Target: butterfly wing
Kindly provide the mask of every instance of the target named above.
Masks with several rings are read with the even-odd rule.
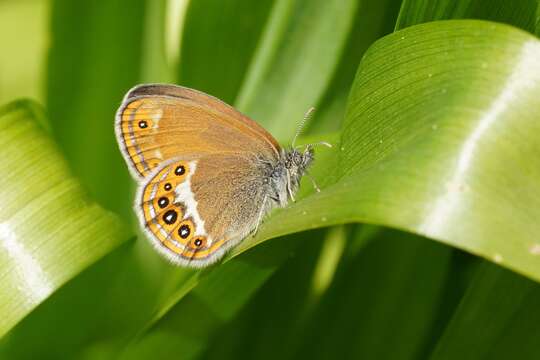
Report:
[[[117,113],[115,126],[118,142],[130,169],[135,178],[141,180],[155,169],[165,160],[188,155],[196,156],[221,153],[235,154],[248,152],[271,158],[278,156],[280,147],[274,138],[263,128],[254,121],[218,99],[198,91],[179,86],[152,84],[138,86],[129,91]]]
[[[211,154],[196,159],[178,158],[164,162],[148,177],[147,182],[141,185],[136,202],[139,218],[151,241],[158,251],[175,263],[185,266],[202,267],[213,263],[223,256],[226,251],[239,242],[256,226],[261,216],[267,209],[269,204],[265,199],[267,189],[265,179],[265,163],[247,154],[234,155],[224,154]]]

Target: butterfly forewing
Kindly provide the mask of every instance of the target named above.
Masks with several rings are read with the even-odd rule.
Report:
[[[166,160],[181,156],[191,156],[195,157],[208,154],[235,154],[248,152],[274,158],[279,155],[279,146],[273,137],[255,122],[228,105],[215,98],[200,92],[181,87],[168,85],[144,85],[131,89],[117,113],[116,130],[119,143],[129,167],[136,178],[142,179]]]
[[[266,203],[264,199],[267,189],[265,164],[275,162],[281,154],[281,149],[273,137],[255,122],[220,100],[195,90],[169,85],[140,85],[129,91],[117,113],[115,130],[120,147],[132,174],[140,183],[136,202],[139,218],[152,243],[158,251],[175,263],[195,267],[203,267],[218,260],[225,252],[244,238],[255,226]]]

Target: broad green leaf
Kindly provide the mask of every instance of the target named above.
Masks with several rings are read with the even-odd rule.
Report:
[[[149,264],[148,257],[151,253],[142,253],[132,242],[120,247],[100,261],[87,268],[84,272],[56,291],[0,341],[0,359],[33,359],[38,352],[42,358],[59,359],[78,359],[99,349],[111,352],[110,359],[117,359],[122,349],[154,314],[156,299],[169,275]],[[48,328],[54,323],[54,332],[43,331]]]
[[[494,265],[485,263],[477,269],[475,275],[452,318],[439,341],[430,359],[436,360],[461,358],[465,360],[496,359],[508,359],[512,358],[527,359],[537,359],[539,354],[537,340],[540,333],[538,326],[540,315],[537,305],[540,298],[540,285]]]
[[[289,345],[294,344],[299,330],[304,330],[302,326],[306,316],[310,315],[314,301],[314,277],[318,267],[326,233],[321,231],[303,233],[304,238],[268,282],[257,292],[234,320],[218,329],[213,333],[205,354],[200,358],[220,358],[224,359],[245,358],[255,358],[260,359],[273,358],[286,359],[293,348]],[[273,247],[282,242],[296,241],[295,237],[290,237],[277,241],[268,243]]]
[[[237,107],[264,125],[275,137],[290,140],[298,124],[307,110],[318,103],[323,98],[325,89],[330,83],[346,45],[347,37],[350,32],[359,2],[355,0],[332,1],[318,0],[277,0],[274,4],[258,48],[236,102]]]
[[[447,21],[415,26],[393,34],[377,42],[368,52],[361,63],[350,97],[339,153],[339,167],[326,169],[328,174],[339,173],[339,181],[270,218],[258,234],[261,240],[305,229],[340,223],[359,221],[405,229],[485,257],[535,279],[540,280],[540,268],[538,261],[539,245],[535,237],[539,230],[537,221],[540,197],[538,153],[540,149],[539,128],[537,119],[540,99],[536,94],[540,86],[540,42],[535,38],[511,27],[478,21]]]
[[[451,275],[453,258],[451,249],[419,237],[397,231],[383,230],[371,234],[370,240],[366,245],[364,231],[354,232],[344,250],[344,257],[340,263],[330,286],[320,299],[312,297],[318,260],[311,253],[311,248],[303,246],[257,294],[250,303],[233,322],[215,333],[205,359],[229,359],[244,358],[271,359],[322,358],[411,359],[420,358],[429,337],[436,334],[434,325],[440,320],[437,315],[441,306],[451,294],[446,291],[446,284],[452,279]],[[365,246],[361,252],[354,251],[356,239],[363,241]]]
[[[246,70],[256,49],[260,44],[260,37],[268,18],[272,2],[268,0],[255,1],[239,0],[220,1],[210,0],[199,0],[190,2],[187,10],[181,43],[178,84],[201,90],[217,97],[229,103],[233,103],[236,97],[245,75]]]
[[[370,0],[359,2],[354,19],[347,36],[347,42],[344,49],[331,81],[326,87],[324,95],[317,104],[311,104],[317,108],[313,116],[304,127],[312,133],[325,133],[333,131],[338,131],[341,127],[345,112],[347,98],[359,63],[363,55],[370,45],[380,38],[392,32],[401,2],[401,0]]]
[[[20,101],[0,108],[0,147],[2,151],[0,171],[3,175],[0,181],[0,271],[1,284],[0,291],[0,337],[8,331],[33,309],[62,285],[127,239],[129,234],[116,217],[105,211],[89,199],[71,174],[53,142],[38,123],[42,118],[42,110],[35,103]]]
[[[429,1],[419,0],[403,0],[402,7],[396,25],[396,29],[401,29],[413,25],[429,21],[449,19],[456,19],[471,18],[489,20],[505,23],[520,27],[532,33],[535,33],[538,20],[535,15],[540,5],[539,0],[516,0],[512,1],[502,0],[433,0]]]
[[[146,0],[145,15],[144,19],[145,21],[143,35],[143,48],[142,53],[140,83],[168,83],[173,82],[173,67],[170,63],[171,59],[167,58],[166,39],[165,33],[167,14],[167,0]]]
[[[152,353],[158,353],[165,357],[175,356],[178,347],[183,346],[190,350],[183,354],[183,359],[193,359],[200,355],[212,335],[221,327],[231,320],[248,301],[255,291],[267,281],[291,255],[299,244],[312,244],[313,240],[307,233],[298,235],[285,241],[267,243],[242,257],[220,265],[218,269],[212,269],[188,280],[189,292],[182,288],[182,293],[170,299],[170,306],[162,308],[163,313],[158,316],[123,353],[122,359],[145,359],[143,354]]]
[[[376,234],[364,250],[342,262],[332,284],[321,300],[310,319],[299,330],[286,336],[288,346],[296,350],[288,358],[292,359],[304,356],[315,359],[342,358],[391,359],[411,359],[420,358],[426,339],[433,331],[434,322],[444,295],[444,286],[450,269],[451,249],[412,235],[399,232],[386,230]],[[280,309],[273,308],[267,319],[268,327],[272,322],[272,318]],[[285,321],[281,326],[284,332],[289,326]],[[262,356],[264,346],[259,346],[259,355]],[[260,343],[265,343],[264,339],[258,339]]]
[[[536,19],[535,34],[540,37],[540,2],[538,2],[536,15]]]
[[[127,219],[131,214],[131,197],[130,180],[116,142],[114,134],[114,114],[126,91],[138,83],[141,71],[140,66],[142,56],[145,0],[86,1],[54,0],[52,4],[51,33],[51,45],[47,70],[47,107],[53,131],[74,172],[97,200],[106,207],[124,215]]]

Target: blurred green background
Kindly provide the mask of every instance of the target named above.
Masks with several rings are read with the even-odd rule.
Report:
[[[0,0],[0,343],[0,359],[425,359],[538,359],[540,331],[540,55],[540,0],[99,0]],[[114,114],[128,88],[146,82],[178,83],[220,97],[262,124],[287,146],[305,111],[313,105],[318,110],[308,124],[302,141],[327,140],[334,145],[332,149],[318,149],[313,174],[323,191],[316,195],[307,180],[296,203],[269,216],[255,238],[247,239],[224,263],[199,271],[174,267],[158,256],[139,232],[131,206],[135,188],[117,146],[113,130]]]

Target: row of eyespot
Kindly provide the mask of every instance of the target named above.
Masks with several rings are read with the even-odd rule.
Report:
[[[178,217],[178,213],[173,209],[169,209],[163,214],[162,218],[165,223],[169,225],[173,224],[177,221]],[[188,238],[191,232],[191,227],[187,224],[182,224],[178,229],[178,235],[183,239]],[[157,203],[159,207],[163,209],[167,207],[170,203],[169,199],[165,196],[158,198]],[[175,168],[174,174],[178,176],[183,176],[186,172],[184,165],[180,165]],[[193,244],[198,247],[202,245],[204,241],[200,238],[196,238]],[[164,187],[165,190],[168,191],[172,190],[172,186],[170,183],[166,183]]]

